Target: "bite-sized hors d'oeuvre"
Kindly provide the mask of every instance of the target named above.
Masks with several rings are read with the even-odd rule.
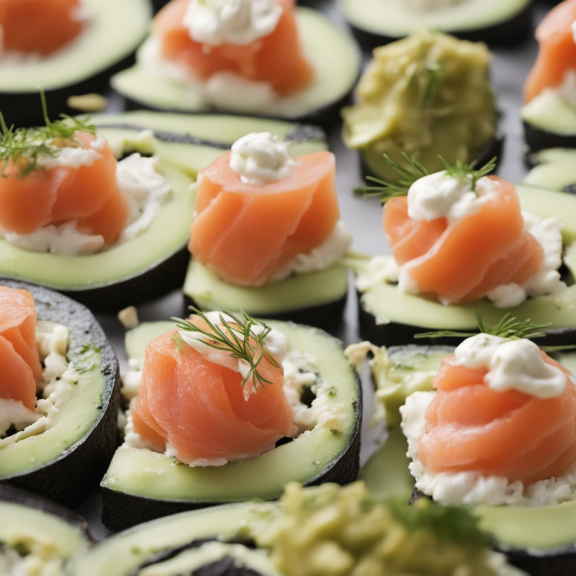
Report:
[[[9,122],[21,125],[34,125],[42,121],[41,111],[35,106],[39,86],[44,90],[53,114],[70,111],[66,103],[70,96],[104,89],[110,75],[133,62],[133,53],[145,36],[152,16],[151,2],[146,0],[0,0],[0,102],[0,107]]]
[[[344,143],[351,149],[359,150],[364,174],[392,181],[399,177],[382,158],[385,153],[403,165],[402,153],[413,154],[417,152],[421,163],[432,173],[445,167],[439,157],[440,153],[447,163],[478,161],[482,164],[499,153],[502,143],[497,133],[498,112],[489,76],[490,53],[484,44],[458,40],[450,36],[430,31],[420,31],[407,38],[376,50],[357,88],[357,104],[342,110]]]
[[[230,152],[222,156],[200,173],[189,247],[192,259],[183,291],[193,304],[205,309],[227,308],[244,311],[251,315],[293,320],[330,328],[340,323],[347,294],[347,271],[341,260],[353,239],[341,220],[335,185],[335,157],[330,152],[322,151],[292,159],[285,143],[269,133],[255,133],[243,137],[234,144]]]
[[[550,343],[564,343],[573,336],[576,322],[573,303],[576,296],[575,286],[567,286],[563,279],[562,264],[573,269],[576,234],[576,199],[572,195],[531,187],[515,186],[499,178],[487,175],[492,169],[493,161],[478,169],[460,163],[430,175],[419,162],[406,156],[405,161],[412,167],[405,169],[390,161],[400,175],[400,184],[381,183],[367,192],[381,195],[385,203],[383,224],[393,257],[376,257],[358,266],[357,286],[360,296],[360,317],[363,337],[377,344],[394,345],[410,343],[414,334],[431,329],[474,330],[476,310],[480,309],[489,323],[497,321],[504,309],[512,309],[516,317],[551,323],[546,335]]]
[[[205,314],[199,313],[176,325],[169,322],[142,324],[128,333],[126,342],[130,371],[125,375],[123,393],[129,404],[124,443],[118,450],[102,483],[104,498],[103,522],[110,528],[116,530],[170,513],[226,502],[277,498],[288,481],[294,480],[309,484],[331,481],[346,483],[355,479],[358,469],[361,398],[357,378],[342,351],[340,342],[313,328],[282,322],[262,323],[247,316],[212,312]]]
[[[536,36],[539,46],[539,54],[525,85],[525,104],[520,113],[524,123],[526,141],[530,151],[534,152],[543,149],[561,147],[576,148],[576,101],[574,95],[576,88],[576,43],[573,27],[573,23],[576,18],[576,2],[572,0],[565,0],[549,12],[536,31]]]
[[[521,576],[525,574],[507,564],[504,557],[491,551],[488,544],[489,536],[478,528],[477,521],[462,507],[444,507],[426,500],[410,506],[407,499],[375,500],[368,494],[364,485],[358,482],[344,487],[332,483],[309,489],[293,482],[287,485],[279,503],[255,502],[222,506],[173,516],[141,525],[107,539],[90,550],[75,557],[69,566],[70,576],[100,576],[105,570],[107,576],[159,574],[232,574],[240,576],[351,576],[355,575],[392,576],[415,574],[422,576],[445,576],[449,574],[464,574],[472,576]]]
[[[532,29],[532,0],[506,0],[502,2],[498,0],[384,0],[374,3],[369,0],[343,0],[342,4],[346,17],[351,25],[356,36],[364,48],[371,49],[393,41],[423,29],[431,29],[452,34],[460,38],[472,41],[481,41],[497,46],[517,44],[528,37]]]
[[[113,454],[117,439],[117,417],[119,394],[119,377],[116,357],[101,328],[92,315],[85,307],[55,292],[36,286],[0,277],[0,482],[22,487],[71,506],[78,504],[97,483]]]
[[[210,109],[303,120],[328,121],[349,98],[360,69],[359,51],[354,41],[319,12],[295,7],[295,0],[241,0],[234,2],[223,0],[171,0],[155,18],[151,35],[138,52],[137,65],[114,76],[112,82],[114,89],[139,106],[171,111],[199,112]]]
[[[13,487],[0,485],[0,515],[2,522],[0,529],[0,573],[9,576],[61,576],[66,573],[65,567],[70,557],[87,549],[92,541],[85,520],[69,510],[46,499]]]

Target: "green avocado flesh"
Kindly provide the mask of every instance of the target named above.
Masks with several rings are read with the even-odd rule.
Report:
[[[529,299],[515,308],[507,309],[496,308],[492,303],[485,299],[464,305],[446,305],[414,295],[400,292],[397,285],[382,283],[361,294],[361,300],[365,310],[374,315],[378,324],[398,323],[432,329],[446,329],[473,330],[477,326],[475,315],[477,310],[481,310],[485,321],[491,324],[497,323],[508,310],[520,320],[530,319],[538,323],[551,323],[550,330],[576,327],[576,285],[570,286],[566,294],[560,297],[556,295],[540,296]],[[564,244],[567,248],[564,258],[565,263],[572,274],[576,274],[576,196],[560,192],[520,184],[517,188],[523,209],[542,218],[557,217],[565,224],[562,232]]]
[[[343,425],[342,432],[335,432],[324,426],[317,425],[312,431],[303,433],[293,441],[275,448],[258,458],[228,464],[222,467],[191,467],[176,462],[173,458],[149,450],[122,447],[118,449],[102,482],[102,487],[119,492],[154,499],[164,499],[197,502],[221,502],[247,500],[255,498],[271,499],[279,496],[288,481],[311,482],[339,459],[349,446],[358,423],[359,397],[355,374],[343,353],[339,342],[322,332],[309,327],[289,323],[270,321],[270,325],[280,330],[287,336],[289,348],[315,356],[323,385],[334,389],[328,402],[341,410]],[[170,322],[145,323],[128,333],[126,339],[127,358],[143,358],[146,346],[158,336],[174,328]]]
[[[15,443],[0,448],[0,482],[14,475],[21,475],[41,467],[55,460],[64,454],[90,431],[101,415],[101,409],[104,398],[106,381],[103,374],[99,350],[88,346],[85,350],[68,352],[69,361],[80,368],[79,379],[69,399],[59,407],[57,413],[52,416],[52,425],[42,433],[24,438]]]
[[[58,516],[30,506],[8,501],[0,501],[0,540],[0,544],[5,543],[11,546],[21,543],[38,543],[50,550],[50,556],[66,559],[83,549],[88,547],[86,536],[80,528],[69,523],[64,519]]]
[[[79,83],[111,67],[131,54],[145,37],[152,17],[151,4],[146,0],[84,0],[83,4],[90,10],[91,16],[80,35],[68,45],[51,55],[28,62],[16,62],[8,64],[0,59],[0,75],[1,79],[0,92],[11,93],[37,92],[39,87],[47,91],[56,89]]]
[[[246,527],[246,521],[254,511],[269,509],[269,505],[249,503],[251,504],[234,504],[187,513],[178,514],[161,520],[146,523],[107,539],[92,549],[72,559],[69,565],[69,576],[126,576],[143,564],[153,555],[164,550],[171,549],[198,540],[220,537],[227,540],[243,537]],[[276,574],[270,565],[270,574]]]
[[[360,57],[358,48],[350,37],[318,11],[299,7],[297,11],[297,21],[304,53],[314,66],[315,76],[310,86],[302,92],[291,97],[274,108],[255,111],[259,114],[296,118],[305,116],[339,101],[349,93],[357,79],[360,68]],[[140,104],[163,110],[182,111],[202,111],[208,108],[190,104],[198,99],[192,95],[190,86],[155,76],[141,65],[141,63],[117,74],[111,78],[112,87],[124,96]]]
[[[379,35],[396,38],[404,36],[421,29],[432,29],[444,32],[463,32],[491,27],[506,22],[520,13],[530,4],[530,0],[464,0],[453,5],[433,10],[422,10],[410,9],[408,0],[380,0],[376,3],[372,0],[341,0],[348,21],[355,27]]]
[[[345,297],[347,293],[347,269],[344,265],[337,263],[323,270],[304,274],[296,274],[282,281],[258,287],[248,287],[229,284],[218,278],[216,274],[199,262],[191,260],[183,290],[185,295],[189,297],[202,309],[208,310],[213,309],[243,310],[251,315],[262,316],[294,311],[337,301]]]
[[[576,498],[567,502],[556,505],[541,507],[479,506],[472,509],[480,518],[481,527],[488,532],[493,534],[501,547],[526,549],[544,552],[550,552],[561,547],[576,544]],[[371,493],[375,496],[409,493],[413,490],[414,482],[407,470],[408,459],[406,455],[407,444],[399,428],[392,428],[385,442],[361,470],[359,478],[366,482]],[[426,371],[439,368],[443,355],[435,353],[430,354],[427,348],[414,346],[406,349],[409,356],[412,352],[412,360],[405,369],[404,377],[409,380],[415,371]],[[576,370],[576,353],[563,353],[558,360],[570,370]],[[402,368],[397,366],[397,377],[401,376]]]
[[[521,112],[521,117],[523,121],[535,128],[556,134],[572,135],[576,133],[576,111],[573,106],[558,94],[552,92],[548,92],[537,97],[528,104],[522,107]]]
[[[96,125],[127,125],[123,128],[104,127],[98,131],[112,143],[131,151],[153,152],[159,156],[159,170],[172,186],[171,196],[163,205],[160,212],[147,229],[130,241],[96,254],[73,256],[27,251],[0,238],[0,274],[38,283],[56,289],[69,290],[107,286],[141,274],[180,251],[187,245],[193,213],[195,195],[191,187],[200,171],[224,153],[226,145],[231,144],[238,138],[252,131],[269,131],[283,138],[290,134],[296,127],[292,123],[236,117],[198,116],[193,119],[155,113],[137,112],[111,116],[99,116],[94,119]],[[201,145],[154,139],[152,151],[149,142],[137,140],[141,130],[131,130],[128,126],[173,133],[176,138],[188,135],[207,141]],[[291,143],[290,152],[297,155],[325,149],[326,145],[324,139]]]
[[[538,164],[528,174],[524,180],[524,184],[534,186],[562,191],[565,187],[576,185],[576,150],[570,149],[550,149],[535,154],[530,157],[531,161]]]

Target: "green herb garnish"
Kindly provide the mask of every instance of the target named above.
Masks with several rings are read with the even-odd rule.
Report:
[[[1,168],[0,173],[1,177],[6,177],[6,168],[11,160],[16,167],[18,178],[24,178],[38,168],[38,160],[40,156],[55,157],[61,147],[77,147],[81,145],[75,138],[76,132],[87,132],[94,135],[97,129],[86,120],[81,120],[61,114],[61,119],[51,122],[48,116],[46,100],[43,90],[40,94],[45,126],[32,128],[16,128],[12,126],[8,127],[2,114],[0,112],[0,162]]]
[[[249,369],[241,384],[243,386],[252,378],[255,389],[260,385],[263,389],[266,384],[273,384],[270,380],[263,377],[257,369],[264,358],[270,362],[275,368],[280,366],[272,355],[265,348],[264,341],[272,329],[266,324],[247,315],[244,311],[240,311],[240,316],[235,315],[230,312],[222,311],[219,317],[221,325],[212,323],[202,311],[190,305],[190,310],[206,322],[209,329],[205,330],[187,320],[172,318],[180,330],[202,334],[207,337],[209,341],[202,341],[208,346],[214,349],[229,353],[231,357],[248,363]],[[176,335],[180,339],[173,338],[177,345],[182,341],[180,335]],[[257,332],[253,330],[256,326],[261,328]]]
[[[462,179],[466,178],[470,180],[472,185],[472,191],[475,192],[477,181],[495,171],[497,163],[497,157],[494,157],[478,170],[474,169],[477,163],[475,160],[469,164],[464,163],[458,159],[453,166],[450,166],[442,156],[438,156],[444,164],[447,175],[457,178]]]

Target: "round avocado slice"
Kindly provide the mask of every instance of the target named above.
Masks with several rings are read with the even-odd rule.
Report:
[[[8,125],[39,125],[43,120],[38,89],[44,89],[50,114],[56,117],[60,113],[75,113],[65,104],[69,96],[102,90],[106,85],[109,77],[132,63],[135,50],[146,36],[152,17],[152,8],[150,0],[82,0],[91,13],[84,30],[69,45],[47,57],[15,62],[0,58],[0,76],[2,80],[0,88],[0,107]]]
[[[308,485],[331,481],[343,484],[353,481],[357,477],[360,440],[360,427],[362,407],[359,383],[356,375],[342,351],[340,342],[321,331],[305,326],[270,320],[270,325],[280,330],[287,336],[289,348],[315,356],[323,386],[330,387],[330,403],[342,413],[342,430],[337,432],[322,425],[300,435],[293,441],[280,445],[258,458],[228,464],[222,467],[193,468],[179,463],[172,458],[149,450],[124,447],[118,449],[101,484],[103,492],[103,522],[110,530],[120,530],[138,523],[172,513],[222,503],[255,499],[273,499],[279,497],[285,484],[290,481],[297,481]],[[174,328],[171,322],[144,323],[126,334],[126,350],[128,358],[143,358],[146,346],[158,336]]]
[[[223,154],[236,139],[251,131],[270,131],[290,141],[290,151],[294,156],[326,148],[324,133],[313,128],[289,123],[242,117],[223,117],[199,115],[194,118],[145,112],[113,116],[99,116],[94,119],[95,125],[103,125],[98,131],[115,146],[128,152],[139,151],[145,154],[157,153],[160,161],[160,170],[172,186],[172,193],[148,229],[126,243],[92,255],[71,256],[27,251],[0,238],[0,274],[41,284],[64,293],[96,310],[114,312],[126,307],[159,297],[183,285],[189,259],[188,244],[190,224],[193,218],[194,192],[190,189],[199,171]],[[138,138],[143,129],[153,131],[152,138],[144,139]]]
[[[496,546],[508,556],[511,563],[527,571],[534,576],[552,576],[572,573],[576,567],[576,494],[574,499],[557,505],[538,507],[514,506],[478,506],[471,509],[480,519],[480,527],[494,536]],[[373,496],[405,493],[413,490],[414,480],[407,471],[406,442],[399,429],[395,428],[390,433],[386,441],[361,470],[359,477],[365,481]],[[404,351],[412,358],[404,369],[404,375],[408,380],[414,371],[426,371],[439,368],[443,354],[430,355],[428,347],[411,346]],[[565,352],[557,359],[571,371],[576,371],[576,352]],[[402,366],[397,366],[398,375],[403,371]]]
[[[304,52],[315,68],[315,78],[306,90],[292,97],[289,103],[284,102],[279,108],[258,111],[257,115],[268,117],[277,117],[320,124],[329,124],[337,115],[341,107],[348,102],[360,71],[360,52],[353,39],[318,11],[306,8],[297,8],[297,19]],[[190,94],[190,87],[168,80],[158,78],[142,67],[140,63],[111,77],[111,86],[126,99],[129,107],[148,108],[166,111],[178,111],[190,113],[206,112],[207,108],[199,108],[189,104],[195,100]]]
[[[45,496],[69,506],[74,506],[87,496],[106,468],[117,446],[117,417],[119,402],[119,376],[116,356],[101,327],[88,309],[69,298],[45,288],[0,277],[0,285],[28,290],[34,295],[38,320],[57,322],[66,326],[70,332],[70,340],[67,355],[69,362],[74,366],[79,378],[68,400],[61,405],[52,419],[52,425],[41,433],[28,436],[0,448],[0,483],[14,485]]]
[[[482,41],[495,46],[505,46],[517,44],[529,36],[532,30],[532,0],[467,0],[434,10],[410,10],[406,0],[381,0],[376,3],[369,0],[343,0],[342,5],[345,15],[361,45],[368,50],[409,35],[417,30],[432,29],[451,34],[463,39],[474,41]]]
[[[463,305],[445,306],[436,301],[428,300],[417,295],[401,293],[396,285],[381,283],[358,295],[361,337],[378,345],[399,345],[412,343],[415,334],[436,330],[474,331],[476,324],[475,312],[481,309],[484,319],[490,324],[495,323],[508,311],[521,320],[529,318],[538,323],[551,323],[541,345],[559,345],[571,343],[576,333],[576,285],[572,284],[564,295],[541,296],[529,299],[514,308],[504,310],[496,307],[486,299]],[[576,271],[576,197],[570,194],[523,185],[517,187],[523,209],[543,218],[557,217],[565,224],[562,233],[566,251],[563,261],[572,277]],[[436,338],[429,341],[438,344],[453,343],[453,339]]]
[[[190,304],[205,310],[242,310],[252,316],[294,321],[321,327],[327,330],[333,330],[341,323],[348,290],[348,270],[346,266],[338,262],[323,270],[301,274],[296,274],[284,280],[259,287],[251,287],[228,284],[200,262],[191,259],[183,289],[186,300],[186,313]]]

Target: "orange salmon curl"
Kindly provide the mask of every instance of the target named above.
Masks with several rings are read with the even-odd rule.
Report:
[[[544,400],[512,389],[504,392],[493,390],[483,381],[488,369],[472,369],[456,364],[454,355],[445,358],[434,380],[434,387],[438,390],[425,413],[425,432],[419,442],[419,456],[426,470],[433,473],[474,471],[486,476],[505,477],[511,482],[520,481],[527,485],[542,480],[564,475],[576,461],[576,389],[568,371],[541,350],[541,356],[546,363],[560,369],[566,376],[566,388],[562,395]]]
[[[69,43],[82,31],[83,23],[79,15],[82,0],[0,0],[0,26],[2,33],[0,48],[4,50],[48,55],[63,47]]]

